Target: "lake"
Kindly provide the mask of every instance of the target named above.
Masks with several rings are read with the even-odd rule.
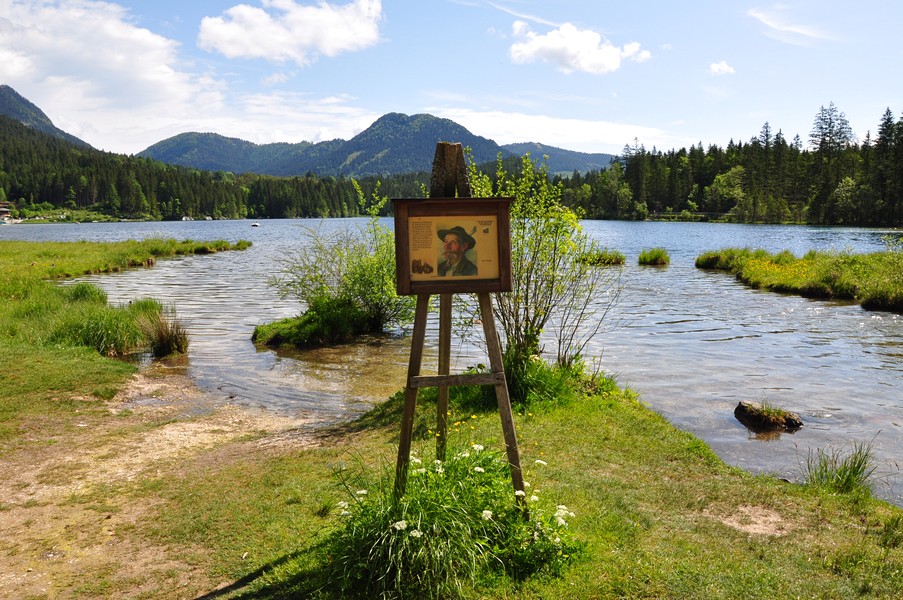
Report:
[[[903,451],[903,315],[865,311],[855,305],[807,299],[749,289],[727,274],[696,269],[693,261],[702,251],[733,247],[788,249],[799,255],[811,249],[882,251],[888,230],[689,223],[586,221],[583,226],[596,240],[627,255],[620,302],[608,317],[610,325],[591,343],[586,354],[621,384],[638,392],[645,403],[680,428],[702,438],[729,464],[798,481],[809,452],[817,448],[847,451],[854,442],[871,444],[879,462],[876,494],[900,505],[903,501],[900,461]],[[149,295],[174,306],[189,328],[192,342],[185,367],[198,384],[223,400],[311,418],[313,426],[349,419],[404,386],[410,339],[401,335],[332,349],[277,354],[256,349],[249,340],[255,325],[297,314],[301,308],[293,299],[280,299],[267,282],[285,257],[302,250],[307,227],[361,226],[365,220],[337,219],[327,221],[263,220],[257,228],[248,221],[214,221],[0,226],[0,239],[111,241],[159,236],[197,239],[251,240],[255,245],[247,251],[160,261],[154,268],[87,278],[106,290],[112,303]],[[792,434],[756,436],[734,419],[733,410],[739,400],[765,401],[800,414],[806,426]],[[487,360],[477,345],[453,339],[453,371]],[[639,250],[658,246],[668,249],[672,264],[666,268],[638,267]],[[435,368],[436,316],[431,314],[424,368]]]

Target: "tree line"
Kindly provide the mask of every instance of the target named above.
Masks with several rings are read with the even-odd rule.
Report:
[[[345,177],[320,177],[312,173],[294,177],[282,177],[203,170],[166,164],[155,160],[87,149],[31,129],[12,119],[0,115],[0,202],[12,202],[20,216],[52,209],[86,209],[121,218],[178,220],[184,218],[277,218],[358,216],[361,210],[353,180]],[[383,192],[397,196],[419,196],[428,177],[426,173],[395,176],[381,183]],[[367,177],[358,182],[368,199],[378,179]]]
[[[862,141],[857,141],[844,114],[832,103],[817,112],[806,148],[798,135],[788,141],[779,129],[776,133],[766,121],[758,135],[745,143],[731,141],[726,148],[698,145],[671,151],[647,150],[637,141],[627,146],[608,169],[558,178],[563,188],[563,202],[581,210],[588,219],[628,219],[665,218],[720,220],[747,223],[806,223],[822,225],[903,226],[903,118],[896,121],[890,107],[883,113],[874,139],[869,132]]]
[[[869,132],[862,141],[856,140],[844,114],[832,103],[817,112],[806,148],[798,134],[791,141],[766,122],[757,136],[744,143],[731,141],[726,147],[697,145],[667,152],[647,149],[635,139],[607,169],[554,177],[553,183],[562,186],[562,203],[593,219],[631,219],[664,218],[729,221],[747,223],[808,223],[822,225],[903,226],[903,118],[896,120],[889,107],[882,116],[874,139]],[[156,160],[86,149],[29,128],[12,119],[0,116],[0,202],[12,202],[23,217],[33,210],[84,208],[116,217],[152,219],[353,217],[365,211],[352,178],[315,175],[284,177],[202,170],[166,164]],[[387,197],[423,197],[429,180],[428,172],[359,179],[364,198],[372,198],[376,190]]]

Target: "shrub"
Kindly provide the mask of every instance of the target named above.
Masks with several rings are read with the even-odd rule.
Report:
[[[638,262],[640,265],[653,266],[667,266],[670,262],[670,256],[666,249],[658,247],[650,249],[643,249],[639,256]]]
[[[365,597],[448,598],[462,596],[465,588],[476,585],[482,578],[501,573],[520,580],[536,573],[559,574],[580,548],[569,534],[567,520],[574,515],[564,506],[552,508],[528,491],[519,504],[513,493],[508,465],[501,455],[475,445],[465,451],[454,452],[450,461],[426,463],[412,456],[406,494],[397,500],[392,493],[392,473],[386,472],[376,484],[367,484],[365,479],[353,479],[345,472],[340,472],[350,499],[339,504],[344,523],[326,541],[332,583],[341,593]],[[531,519],[525,519],[522,502],[529,506]]]
[[[329,343],[344,341],[362,333],[379,333],[392,326],[404,325],[412,320],[415,300],[414,296],[397,296],[395,284],[394,234],[379,222],[377,212],[389,199],[378,197],[378,187],[367,227],[349,227],[325,234],[321,229],[308,229],[302,250],[284,261],[280,274],[270,279],[270,285],[276,288],[282,297],[295,296],[305,307],[301,322],[293,325],[307,345],[314,345],[319,339]],[[360,188],[356,186],[362,203],[364,199]],[[350,318],[351,324],[343,322]]]
[[[583,351],[591,339],[607,325],[604,318],[620,296],[620,269],[598,269],[583,258],[601,253],[601,249],[581,228],[579,216],[561,203],[562,184],[552,184],[546,164],[536,165],[527,153],[521,160],[519,173],[507,173],[500,156],[493,176],[480,172],[471,160],[469,174],[474,195],[478,197],[512,197],[511,214],[512,291],[495,297],[494,312],[501,329],[509,361],[518,360],[525,361],[540,354],[543,334],[553,335],[556,343],[556,362],[565,367],[581,361]],[[524,371],[524,364],[515,367],[514,372]]]

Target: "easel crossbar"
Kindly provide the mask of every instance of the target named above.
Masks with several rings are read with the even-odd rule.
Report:
[[[443,375],[429,376],[415,376],[410,378],[409,387],[416,388],[448,386],[483,385],[496,385],[505,382],[505,373],[466,373],[464,374]]]

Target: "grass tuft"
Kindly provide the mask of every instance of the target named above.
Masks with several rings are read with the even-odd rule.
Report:
[[[625,255],[619,251],[607,248],[603,248],[592,252],[588,252],[579,257],[578,262],[589,265],[598,266],[616,266],[623,265],[626,261]]]
[[[871,495],[871,480],[876,469],[874,454],[870,445],[856,442],[849,453],[845,454],[837,449],[817,449],[808,453],[805,468],[805,483],[809,486],[823,489],[840,494],[853,494],[867,497]]]
[[[667,266],[670,262],[670,256],[667,250],[663,248],[658,247],[654,248],[648,249],[643,249],[640,254],[638,260],[638,265],[651,266]]]

